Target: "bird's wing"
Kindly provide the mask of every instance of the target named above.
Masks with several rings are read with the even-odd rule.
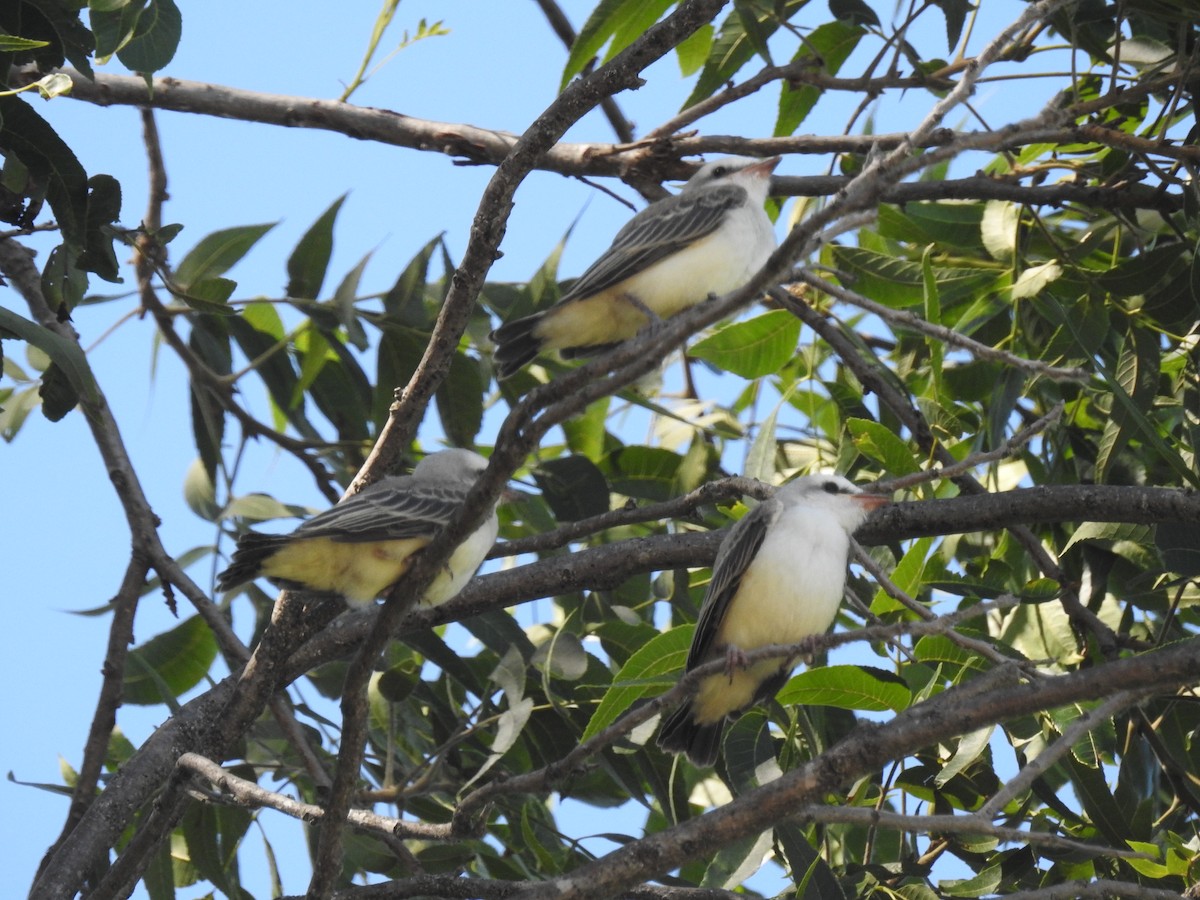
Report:
[[[735,184],[724,184],[689,194],[676,195],[658,202],[634,216],[617,234],[610,248],[576,280],[560,302],[582,299],[599,293],[645,270],[655,263],[684,249],[717,229],[727,211],[744,203],[747,196],[745,189]]]
[[[373,484],[341,503],[307,521],[293,533],[296,538],[328,538],[340,542],[352,543],[427,537],[448,521],[466,498],[470,484],[403,477],[388,478]]]
[[[730,605],[740,586],[743,577],[764,541],[768,529],[781,513],[782,504],[772,498],[761,503],[735,524],[722,544],[713,567],[713,575],[707,590],[686,663],[686,669],[690,670],[708,660],[716,637]]]

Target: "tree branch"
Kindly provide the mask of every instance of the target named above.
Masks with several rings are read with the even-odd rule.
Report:
[[[1108,697],[1114,683],[1133,693],[1169,690],[1200,678],[1200,639],[1191,639],[1166,649],[1119,660],[1106,665],[989,692],[986,705],[961,687],[955,687],[900,713],[883,725],[862,724],[830,750],[761,787],[745,793],[728,804],[620,848],[593,862],[521,892],[523,900],[602,898],[706,856],[734,838],[763,831],[795,816],[796,812],[855,779],[946,738],[950,730],[959,735],[991,724],[1070,704]]]

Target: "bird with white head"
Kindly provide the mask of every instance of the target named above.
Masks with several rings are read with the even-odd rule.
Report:
[[[714,765],[725,719],[776,693],[790,674],[790,660],[774,658],[745,665],[744,652],[771,644],[792,644],[827,630],[836,616],[844,591],[851,536],[873,510],[889,501],[882,495],[869,493],[838,475],[808,475],[783,486],[731,528],[718,553],[684,670],[724,657],[727,671],[703,678],[695,694],[665,719],[656,742],[666,751],[685,754],[698,767]]]

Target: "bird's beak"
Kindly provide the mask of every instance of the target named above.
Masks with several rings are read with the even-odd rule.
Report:
[[[872,511],[883,506],[890,504],[891,500],[887,495],[876,493],[861,493],[852,495],[850,499],[864,508],[868,511]]]
[[[762,178],[769,178],[776,167],[781,162],[782,156],[774,156],[762,160],[745,167],[742,171],[749,173]]]

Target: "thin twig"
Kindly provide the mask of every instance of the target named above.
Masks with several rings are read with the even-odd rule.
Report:
[[[319,822],[325,814],[320,806],[301,802],[276,792],[266,790],[256,783],[236,776],[214,762],[196,753],[183,753],[176,762],[179,768],[193,772],[207,779],[221,794],[238,805],[249,808],[270,808],[311,825]],[[365,831],[423,840],[443,841],[451,839],[449,825],[433,825],[385,816],[364,809],[351,809],[346,820],[352,826]]]
[[[984,835],[994,837],[1001,841],[1065,850],[1094,856],[1141,859],[1152,858],[1147,854],[1127,849],[1094,844],[1047,832],[1040,832],[996,825],[980,813],[961,815],[938,814],[924,815],[909,815],[863,807],[817,805],[808,807],[798,814],[799,820],[827,824],[851,824],[866,827],[877,827],[928,835],[955,834]]]

